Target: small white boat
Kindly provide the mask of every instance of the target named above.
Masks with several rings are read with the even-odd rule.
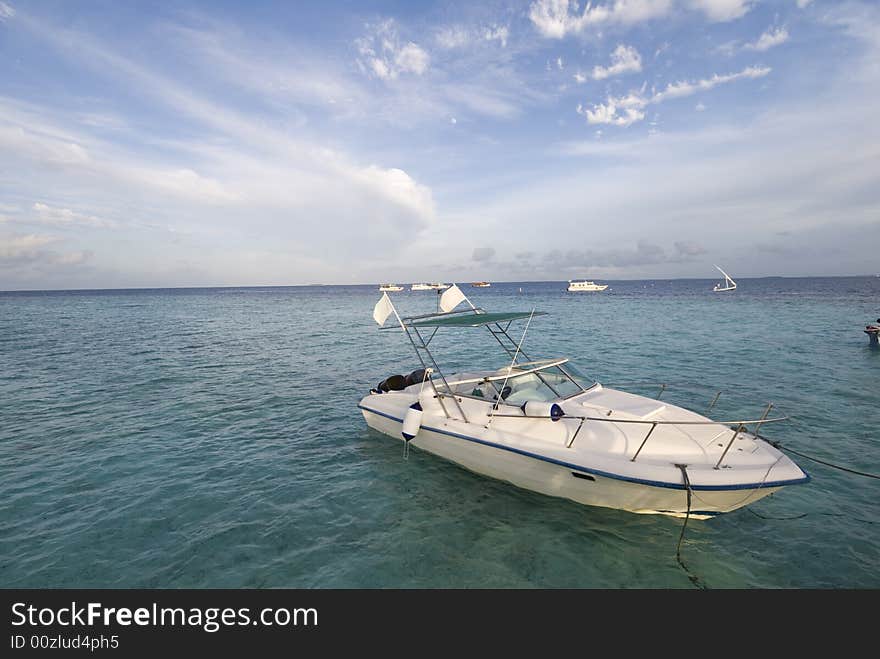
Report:
[[[786,486],[811,480],[792,460],[758,435],[764,425],[783,419],[769,417],[770,405],[759,418],[717,422],[688,409],[602,385],[581,375],[565,358],[532,360],[508,333],[512,321],[530,319],[542,312],[487,313],[473,306],[455,285],[443,295],[440,313],[401,318],[386,294],[374,308],[374,319],[381,326],[392,313],[414,348],[421,366],[408,374],[387,376],[358,403],[367,424],[373,429],[454,462],[470,470],[533,491],[586,504],[642,513],[705,518],[744,507]],[[493,370],[469,370],[447,375],[440,369],[429,347],[438,329],[486,328],[508,354],[508,364]],[[471,308],[462,312],[449,309],[466,300]]]
[[[569,280],[567,290],[570,292],[579,292],[584,291],[586,292],[603,291],[608,288],[608,285],[603,285],[597,284],[592,281],[584,280]]]
[[[877,338],[880,337],[880,318],[878,318],[876,324],[872,324],[866,325],[864,331],[868,336],[869,342],[872,346],[876,346],[880,345],[880,340]]]
[[[424,290],[444,290],[450,287],[450,284],[440,283],[414,283],[411,287],[411,291]]]
[[[396,292],[404,290],[405,287],[394,284],[387,283],[379,284],[379,292]]]
[[[480,288],[485,287],[490,287],[491,285],[489,282],[481,281],[477,282],[472,282],[470,286]]]
[[[737,286],[736,282],[725,272],[719,266],[715,265],[716,269],[724,275],[725,279],[723,283],[716,284],[713,289],[714,292],[722,292],[735,290]]]

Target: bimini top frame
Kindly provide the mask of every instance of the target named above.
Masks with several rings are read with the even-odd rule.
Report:
[[[485,327],[511,359],[510,369],[522,364],[518,361],[521,357],[528,363],[534,360],[522,350],[521,346],[508,332],[513,321],[547,314],[539,311],[525,312],[489,313],[472,305],[470,309],[441,312],[409,317],[398,318],[401,327],[407,335],[423,368],[436,374],[442,384],[442,391],[431,377],[427,378],[447,417],[454,418],[443,399],[451,397],[461,419],[467,423],[466,416],[446,377],[429,348],[431,342],[440,328]],[[534,373],[555,393],[559,394],[537,369]],[[566,373],[570,379],[583,389],[577,379]],[[394,325],[380,329],[392,329]],[[560,361],[559,368],[563,371]]]

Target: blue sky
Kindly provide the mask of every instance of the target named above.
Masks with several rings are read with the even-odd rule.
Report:
[[[598,0],[590,4],[550,0],[515,2],[253,2],[85,2],[0,0],[0,289],[447,281],[715,277],[714,262],[735,276],[872,274],[880,271],[880,6],[876,3],[790,0]]]

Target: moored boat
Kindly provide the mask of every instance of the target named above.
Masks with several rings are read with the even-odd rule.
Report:
[[[586,280],[569,280],[567,290],[570,292],[597,292],[607,290],[608,285],[597,284],[592,281]]]
[[[440,283],[415,283],[411,285],[411,290],[415,291],[420,290],[443,290],[449,288],[450,284]]]
[[[784,420],[770,417],[770,406],[758,418],[720,422],[679,406],[605,386],[580,374],[565,358],[532,360],[508,332],[511,323],[544,315],[540,312],[489,313],[473,306],[455,285],[443,294],[439,313],[401,318],[386,294],[374,308],[374,318],[381,326],[392,312],[414,347],[421,366],[408,374],[386,377],[360,401],[359,406],[369,427],[477,472],[543,494],[565,498],[584,504],[621,509],[633,512],[705,518],[746,506],[789,485],[807,482],[810,476],[758,433],[765,425]],[[509,363],[494,370],[465,370],[445,375],[431,353],[430,344],[438,330],[486,328],[508,354]],[[467,301],[471,309],[453,311],[461,301]]]

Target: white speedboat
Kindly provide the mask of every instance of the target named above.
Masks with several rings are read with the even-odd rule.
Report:
[[[411,290],[415,291],[420,290],[444,290],[450,287],[450,284],[440,283],[415,283],[411,285]]]
[[[465,311],[452,311],[443,303],[444,312],[401,318],[386,294],[374,309],[374,318],[381,326],[392,312],[414,348],[422,368],[385,378],[358,404],[369,427],[406,443],[452,461],[468,469],[540,493],[586,504],[646,513],[705,518],[746,506],[789,485],[808,482],[810,477],[788,457],[758,435],[762,426],[783,419],[769,417],[770,405],[759,418],[720,422],[675,405],[611,388],[583,377],[565,358],[532,360],[508,333],[511,322],[539,316],[541,312],[489,313],[473,307]],[[508,354],[509,363],[495,370],[443,373],[428,347],[438,330],[468,331],[464,328],[486,328]],[[454,301],[469,301],[455,286],[444,294]]]
[[[567,290],[570,292],[594,292],[603,291],[608,288],[608,285],[597,284],[592,281],[584,280],[569,280]]]
[[[737,284],[726,272],[722,270],[718,265],[713,266],[721,272],[724,276],[726,280],[722,283],[716,284],[713,289],[714,292],[721,292],[732,291],[737,288]]]
[[[480,281],[478,282],[472,282],[471,285],[472,287],[481,288],[486,287],[490,287],[492,283],[484,281]]]
[[[405,287],[394,284],[387,283],[379,284],[379,292],[396,292],[404,290]]]

